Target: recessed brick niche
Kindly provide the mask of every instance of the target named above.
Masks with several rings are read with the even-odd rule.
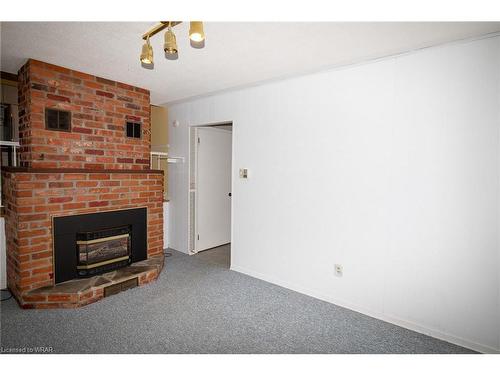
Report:
[[[19,87],[20,151],[21,167],[2,169],[2,191],[5,210],[7,253],[7,271],[8,287],[23,308],[77,307],[99,300],[111,286],[116,290],[124,283],[141,285],[156,279],[163,266],[163,171],[150,170],[150,124],[149,91],[136,87],[30,59],[18,72]],[[56,284],[54,272],[53,219],[57,217],[123,210],[142,207],[147,208],[147,259],[117,270],[88,279],[77,279]],[[57,109],[70,112],[71,122],[70,130],[51,130],[46,127],[46,113],[47,109]],[[141,123],[141,137],[127,137],[126,122]],[[76,251],[72,246],[66,251]]]

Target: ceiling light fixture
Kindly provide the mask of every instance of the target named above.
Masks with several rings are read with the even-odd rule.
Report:
[[[150,65],[154,65],[153,58],[153,50],[151,44],[150,46],[149,35],[146,40],[146,42],[142,47],[142,52],[140,58],[141,63],[150,66]]]
[[[175,34],[172,30],[171,26],[169,25],[164,38],[165,41],[164,46],[164,50],[166,54],[173,55],[177,55],[178,51]]]
[[[190,21],[189,38],[194,42],[202,42],[205,38],[205,36],[203,28],[203,23],[199,21],[192,21],[191,23]]]
[[[164,37],[164,49],[166,58],[172,60],[177,58],[178,50],[176,39],[176,37],[173,31],[173,27],[183,22],[180,21],[162,21],[155,25],[143,34],[142,38],[146,41],[142,48],[142,52],[140,58],[143,67],[151,69],[154,66],[153,61],[153,50],[149,40],[149,38],[155,35],[166,28],[167,30]],[[205,35],[203,27],[203,22],[199,21],[190,21],[189,37],[191,46],[198,49],[204,47]]]

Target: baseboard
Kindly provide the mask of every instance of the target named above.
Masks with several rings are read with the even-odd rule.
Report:
[[[345,301],[336,299],[313,290],[289,283],[271,276],[265,275],[245,268],[238,265],[231,264],[231,270],[242,273],[255,278],[310,296],[351,310],[395,325],[451,343],[457,345],[482,353],[489,354],[500,354],[500,349],[490,347],[440,331],[430,327],[426,327],[414,322],[407,321],[398,317],[367,309]]]

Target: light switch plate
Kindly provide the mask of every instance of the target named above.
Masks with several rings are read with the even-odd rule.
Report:
[[[343,269],[342,265],[338,264],[335,264],[334,267],[335,272],[335,276],[340,277],[344,276],[343,275]]]
[[[248,177],[248,169],[246,168],[240,168],[239,171],[239,177],[242,178],[247,179]]]

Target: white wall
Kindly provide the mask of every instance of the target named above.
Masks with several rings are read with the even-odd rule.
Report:
[[[169,215],[169,202],[164,202],[163,205],[163,249],[167,249],[169,246],[169,235],[168,231],[169,225],[169,219],[168,221]]]
[[[188,126],[233,120],[233,218],[232,269],[429,334],[483,351],[500,351],[500,282],[499,278],[500,242],[500,37],[436,47],[388,59],[221,94],[170,106],[169,121],[179,120],[180,128],[170,127],[170,155],[188,157]],[[187,252],[188,163],[173,165],[170,171],[170,247]],[[252,176],[247,180],[238,179],[239,167],[248,167]],[[334,263],[343,264],[344,277],[334,277]]]

